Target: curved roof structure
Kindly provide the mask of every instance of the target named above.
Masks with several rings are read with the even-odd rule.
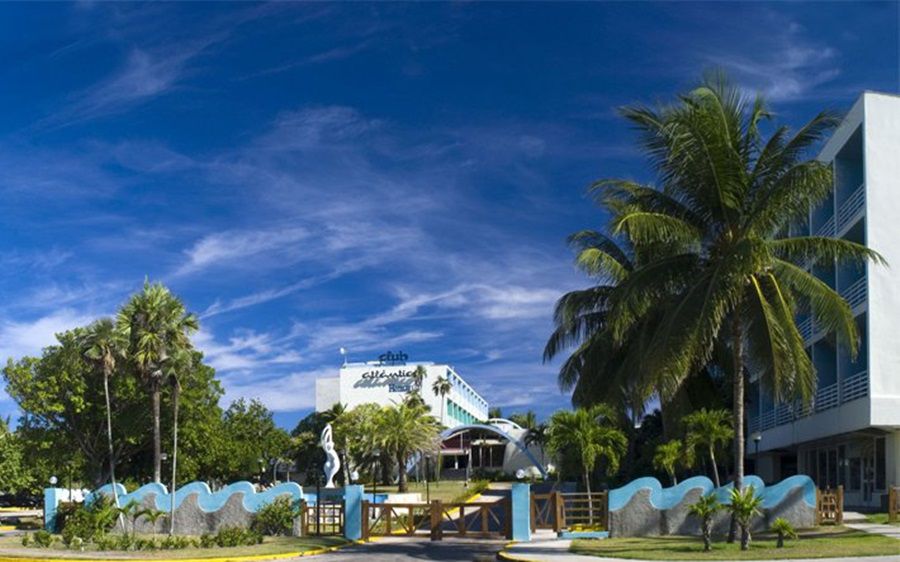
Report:
[[[441,439],[445,440],[465,431],[474,430],[481,430],[493,433],[505,439],[509,442],[513,443],[540,472],[543,478],[547,478],[548,474],[543,466],[534,456],[525,444],[500,428],[496,425],[484,424],[470,424],[468,425],[463,425],[448,429],[441,433]],[[508,422],[515,426],[514,422]]]

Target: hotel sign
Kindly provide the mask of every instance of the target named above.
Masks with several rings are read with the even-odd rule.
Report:
[[[384,380],[384,381],[408,378],[412,378],[415,372],[416,371],[408,369],[389,370],[383,369],[375,369],[373,370],[362,372],[361,378],[365,380]]]
[[[402,352],[395,352],[387,351],[386,353],[379,355],[378,359],[379,363],[384,364],[394,365],[399,364],[405,364],[408,359],[408,355]]]

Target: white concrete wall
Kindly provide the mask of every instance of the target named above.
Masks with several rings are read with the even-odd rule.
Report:
[[[864,130],[864,149],[866,190],[867,242],[869,246],[882,254],[888,262],[888,267],[869,266],[869,308],[871,425],[885,427],[900,427],[900,275],[900,160],[900,97],[866,92],[864,96],[865,123]]]

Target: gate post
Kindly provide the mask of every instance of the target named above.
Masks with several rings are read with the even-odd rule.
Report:
[[[433,541],[438,541],[442,540],[442,530],[443,508],[441,499],[437,499],[431,501],[430,522],[430,539]]]
[[[511,539],[518,542],[530,541],[531,537],[530,508],[530,484],[524,483],[513,483],[511,489],[511,497],[509,513],[507,514],[511,525]]]
[[[57,532],[56,525],[56,516],[58,506],[62,499],[64,490],[60,488],[46,488],[44,491],[44,529],[52,533]]]
[[[368,513],[362,509],[363,499],[363,487],[359,485],[349,485],[344,487],[344,536],[346,539],[355,541],[360,540],[363,536],[362,530],[363,526],[363,520],[368,517]]]
[[[551,504],[548,509],[553,519],[553,532],[559,534],[563,527],[561,520],[562,512],[560,501],[561,499],[560,492],[556,491],[551,493],[550,500]]]

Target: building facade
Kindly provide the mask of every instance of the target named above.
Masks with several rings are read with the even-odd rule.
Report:
[[[850,305],[861,337],[858,356],[853,359],[845,348],[837,344],[833,335],[822,333],[809,313],[801,314],[797,321],[817,373],[817,390],[812,404],[776,403],[756,382],[752,383],[748,411],[747,456],[756,463],[758,475],[771,482],[795,473],[809,474],[820,487],[844,486],[846,505],[875,508],[885,505],[887,487],[900,485],[900,341],[900,284],[896,272],[900,265],[900,96],[866,92],[860,97],[818,156],[832,166],[834,179],[830,196],[820,207],[811,210],[806,220],[791,227],[791,235],[837,237],[868,245],[886,258],[888,266],[870,264],[863,266],[818,263],[812,266],[815,275],[840,293]]]
[[[365,403],[374,403],[384,406],[400,403],[413,388],[414,384],[413,376],[417,367],[422,366],[427,373],[421,383],[421,396],[433,415],[446,427],[451,427],[482,422],[488,419],[488,402],[449,365],[429,362],[410,362],[405,354],[387,352],[374,361],[343,364],[337,377],[318,378],[316,382],[316,411],[324,411],[339,403],[350,409]],[[436,395],[432,389],[434,382],[443,376],[450,382],[450,392],[444,396]]]

